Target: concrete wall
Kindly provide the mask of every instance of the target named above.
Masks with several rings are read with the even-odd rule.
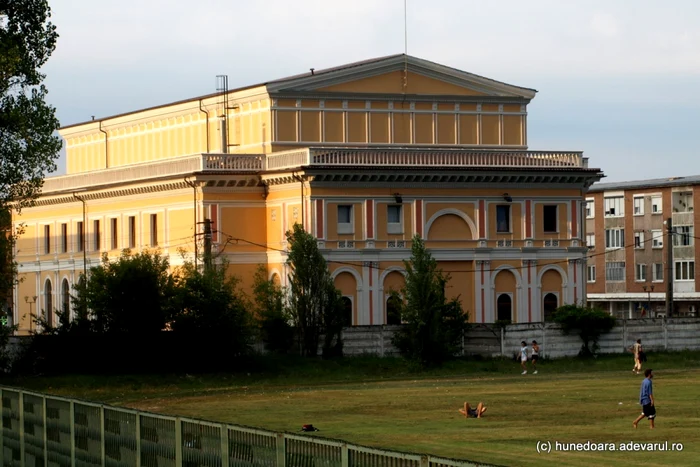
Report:
[[[555,358],[577,355],[582,345],[580,338],[575,334],[567,336],[562,333],[559,325],[548,323],[529,323],[525,324],[511,324],[502,329],[490,324],[473,325],[466,335],[463,350],[464,355],[501,356],[512,357],[520,348],[520,342],[524,340],[530,344],[534,338],[539,343],[542,357]],[[648,351],[659,351],[663,350],[676,351],[688,349],[700,350],[700,319],[694,318],[651,319],[619,320],[613,330],[601,336],[599,343],[599,353],[624,353],[637,339],[641,339],[644,349]],[[367,353],[383,356],[399,355],[391,343],[391,337],[398,326],[358,326],[344,329],[344,355],[356,355]]]

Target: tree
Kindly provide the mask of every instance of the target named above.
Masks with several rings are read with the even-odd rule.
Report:
[[[155,332],[164,329],[167,321],[172,314],[172,299],[174,292],[174,282],[169,270],[169,261],[158,252],[144,251],[133,256],[129,250],[124,250],[116,261],[110,262],[106,254],[102,257],[102,265],[90,268],[88,281],[80,281],[74,287],[76,294],[73,298],[74,309],[78,310],[79,319],[82,312],[89,316],[93,329],[97,332],[122,333]]]
[[[53,24],[48,21],[50,9],[46,0],[26,0],[22,1],[0,0],[0,94],[0,209],[7,209],[9,204],[18,211],[30,204],[40,191],[45,173],[55,171],[55,163],[62,145],[60,138],[54,134],[59,125],[54,108],[45,102],[47,90],[42,82],[46,76],[38,71],[47,61],[54,49],[58,35]]]
[[[36,198],[43,183],[44,174],[56,170],[55,163],[62,145],[60,138],[53,134],[59,127],[54,108],[44,103],[47,91],[42,82],[45,76],[38,70],[44,65],[55,48],[57,34],[53,25],[49,21],[50,9],[46,0],[26,0],[22,1],[0,0],[0,215],[3,219],[0,223],[0,302],[4,304],[16,282],[16,265],[12,257],[12,250],[19,231],[11,231],[10,208],[19,212]]]
[[[468,325],[468,314],[464,313],[458,297],[447,300],[445,287],[450,277],[437,268],[437,262],[426,248],[423,240],[417,234],[412,241],[412,253],[409,260],[404,261],[406,272],[405,286],[398,292],[392,290],[392,296],[398,299],[403,326],[395,333],[392,342],[404,356],[425,366],[437,365],[445,360],[453,357],[459,350],[464,333]]]
[[[191,262],[187,262],[175,273],[175,287],[173,309],[175,310],[171,322],[171,327],[174,333],[187,335],[197,339],[206,338],[212,346],[224,345],[229,356],[236,356],[245,354],[249,348],[251,325],[245,296],[238,290],[238,278],[226,274],[228,263],[212,264],[210,268],[199,270]]]
[[[288,352],[293,343],[293,329],[290,323],[291,317],[285,305],[285,298],[286,290],[267,278],[267,267],[261,263],[254,274],[253,289],[255,318],[257,322],[261,337],[268,350],[278,353]]]
[[[316,356],[321,332],[328,332],[328,326],[335,318],[335,314],[341,314],[342,309],[337,306],[337,298],[339,294],[333,283],[326,261],[319,250],[316,239],[302,228],[299,224],[295,224],[292,231],[288,231],[286,235],[290,247],[287,262],[293,272],[289,276],[290,291],[289,310],[301,341],[303,354],[307,356]]]
[[[565,305],[558,308],[554,313],[553,320],[561,325],[563,333],[567,335],[577,332],[583,343],[579,355],[583,357],[590,357],[595,355],[598,349],[598,341],[601,335],[610,331],[615,325],[615,317],[602,309],[575,305]]]

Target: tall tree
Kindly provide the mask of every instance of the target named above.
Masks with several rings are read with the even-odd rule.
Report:
[[[60,138],[54,134],[59,125],[54,108],[45,102],[47,90],[42,83],[45,77],[39,70],[46,62],[55,48],[58,35],[53,24],[49,22],[50,10],[47,0],[0,0],[0,217],[9,218],[10,209],[20,212],[22,208],[30,205],[40,191],[45,173],[54,171],[62,144]],[[0,236],[0,299],[4,305],[16,281],[16,266],[11,255],[15,239],[20,232],[12,229],[11,223],[2,222]]]
[[[442,272],[420,237],[416,235],[412,241],[412,254],[409,260],[404,261],[406,272],[405,286],[399,291],[392,291],[395,302],[399,305],[401,318],[404,324],[395,334],[392,342],[404,356],[427,366],[436,365],[454,356],[460,348],[462,338],[468,325],[468,314],[464,313],[458,297],[447,299],[445,287],[451,276]]]
[[[320,334],[332,329],[325,325],[335,321],[334,314],[342,312],[338,305],[338,297],[339,293],[334,286],[327,263],[318,248],[317,240],[303,229],[299,224],[295,224],[292,231],[286,232],[287,240],[290,246],[287,262],[293,271],[289,276],[290,291],[289,304],[289,310],[297,329],[298,335],[301,341],[304,355],[309,356],[317,356]]]
[[[268,350],[278,353],[285,353],[293,346],[293,329],[290,324],[291,319],[285,303],[286,290],[271,280],[267,278],[267,267],[263,264],[259,264],[254,276],[253,285],[254,311],[261,337]]]

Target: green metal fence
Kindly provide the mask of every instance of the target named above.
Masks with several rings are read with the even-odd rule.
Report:
[[[484,465],[426,455],[402,453],[353,445],[339,441],[294,434],[273,432],[245,427],[186,418],[161,415],[0,386],[2,425],[0,432],[0,465],[10,467],[122,467],[360,467],[460,467]]]

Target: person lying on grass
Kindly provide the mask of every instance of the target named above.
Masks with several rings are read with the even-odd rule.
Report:
[[[486,408],[482,402],[479,402],[475,410],[470,406],[468,402],[465,402],[463,408],[459,409],[459,412],[465,416],[465,418],[481,418],[486,410]]]

